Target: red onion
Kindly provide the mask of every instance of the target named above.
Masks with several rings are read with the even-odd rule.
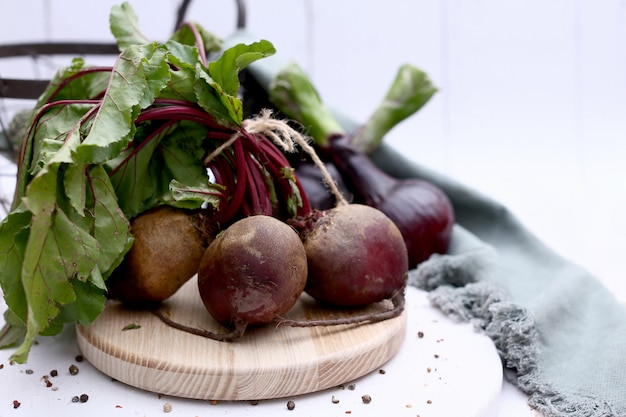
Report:
[[[388,97],[366,124],[355,133],[362,139],[358,144],[352,142],[354,137],[347,134],[325,105],[306,74],[295,64],[290,64],[277,75],[269,89],[269,97],[281,112],[299,122],[312,137],[322,158],[335,165],[354,198],[355,202],[370,205],[381,211],[394,221],[401,232],[408,250],[410,269],[435,253],[445,253],[448,248],[454,217],[452,205],[446,195],[433,184],[417,179],[396,179],[385,173],[373,163],[363,150],[379,144],[384,134],[400,121],[423,105],[425,94],[432,94],[432,90],[420,91],[414,95],[406,94],[406,100],[395,93],[391,96],[408,104],[404,108],[399,101],[395,103],[395,110],[390,106]],[[395,83],[393,88],[396,92],[401,91]]]

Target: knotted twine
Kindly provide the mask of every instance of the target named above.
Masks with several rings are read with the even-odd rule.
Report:
[[[254,117],[244,120],[241,129],[237,131],[227,140],[220,145],[204,159],[205,167],[221,153],[228,148],[237,140],[241,138],[259,135],[263,135],[269,139],[284,152],[291,153],[296,150],[296,145],[309,155],[314,163],[320,170],[325,184],[333,194],[337,200],[337,205],[348,204],[344,196],[343,196],[336,183],[317,154],[314,148],[309,144],[310,138],[304,135],[290,126],[286,120],[273,118],[271,109],[262,109],[260,113]]]

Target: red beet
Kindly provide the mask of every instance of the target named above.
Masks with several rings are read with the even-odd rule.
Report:
[[[408,272],[408,254],[402,235],[396,225],[382,212],[369,206],[357,204],[343,204],[324,212],[303,231],[302,236],[308,263],[308,277],[305,291],[319,301],[332,305],[349,307],[366,305],[386,299],[403,290]]]
[[[245,218],[234,223],[225,230],[210,244],[202,258],[198,273],[198,287],[203,303],[211,315],[221,324],[230,327],[251,324],[262,324],[271,322],[291,309],[300,297],[307,279],[307,260],[304,248],[297,233],[285,223],[273,217],[262,215],[256,215]]]

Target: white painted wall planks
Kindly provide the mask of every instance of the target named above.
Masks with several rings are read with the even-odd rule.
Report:
[[[441,90],[422,111],[392,131],[386,141],[417,162],[454,177],[502,202],[554,249],[598,275],[621,299],[626,300],[625,267],[619,261],[622,250],[618,243],[626,237],[626,221],[621,211],[626,204],[625,160],[626,153],[626,3],[622,0],[535,0],[517,1],[479,0],[387,0],[383,2],[308,0],[247,0],[247,26],[250,32],[273,42],[283,57],[296,60],[310,72],[324,99],[358,121],[366,118],[383,96],[398,67],[407,61],[425,70]],[[79,0],[0,0],[0,43],[46,40],[109,40],[108,11],[117,1],[86,2]],[[146,34],[157,41],[172,32],[178,0],[131,0]],[[186,15],[224,38],[235,28],[235,1],[195,0]],[[0,77],[44,76],[61,62],[21,60],[0,61]]]

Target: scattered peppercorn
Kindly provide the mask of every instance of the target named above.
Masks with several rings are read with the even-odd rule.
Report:
[[[384,374],[387,372],[383,369],[380,369],[379,372],[379,374]]]
[[[333,395],[331,399],[332,403],[336,404],[340,402],[339,399],[338,399]]]
[[[0,369],[3,369],[4,368],[4,364],[0,364]]]
[[[350,384],[348,387],[349,390],[355,390],[356,386],[355,384]]]
[[[25,372],[26,374],[30,374],[29,375],[34,373],[35,372],[31,369],[26,369]]]
[[[165,403],[163,407],[163,411],[166,413],[168,413],[172,411],[172,405],[169,403]]]
[[[83,394],[79,396],[81,397],[79,398],[81,403],[84,403],[88,401],[89,397],[87,394]]]
[[[69,371],[71,375],[77,375],[79,371],[79,369],[76,365],[72,364],[69,368]]]
[[[17,400],[13,400],[13,408],[16,409],[20,407],[21,403]]]
[[[418,338],[423,338],[424,336],[424,332],[420,331],[417,333]]]
[[[76,363],[77,362],[82,362],[83,360],[83,356],[79,354],[75,356]]]
[[[290,399],[287,403],[287,408],[288,410],[292,410],[295,409],[295,402],[291,400]]]
[[[58,371],[54,369],[55,370],[51,370],[50,372],[50,376],[52,377],[56,377],[58,375]]]
[[[432,400],[427,400],[427,404],[432,404]]]
[[[76,403],[80,401],[80,398],[77,396],[73,396],[71,401],[74,403]]]
[[[371,396],[367,394],[361,397],[363,402],[363,403],[368,404],[371,402]]]

